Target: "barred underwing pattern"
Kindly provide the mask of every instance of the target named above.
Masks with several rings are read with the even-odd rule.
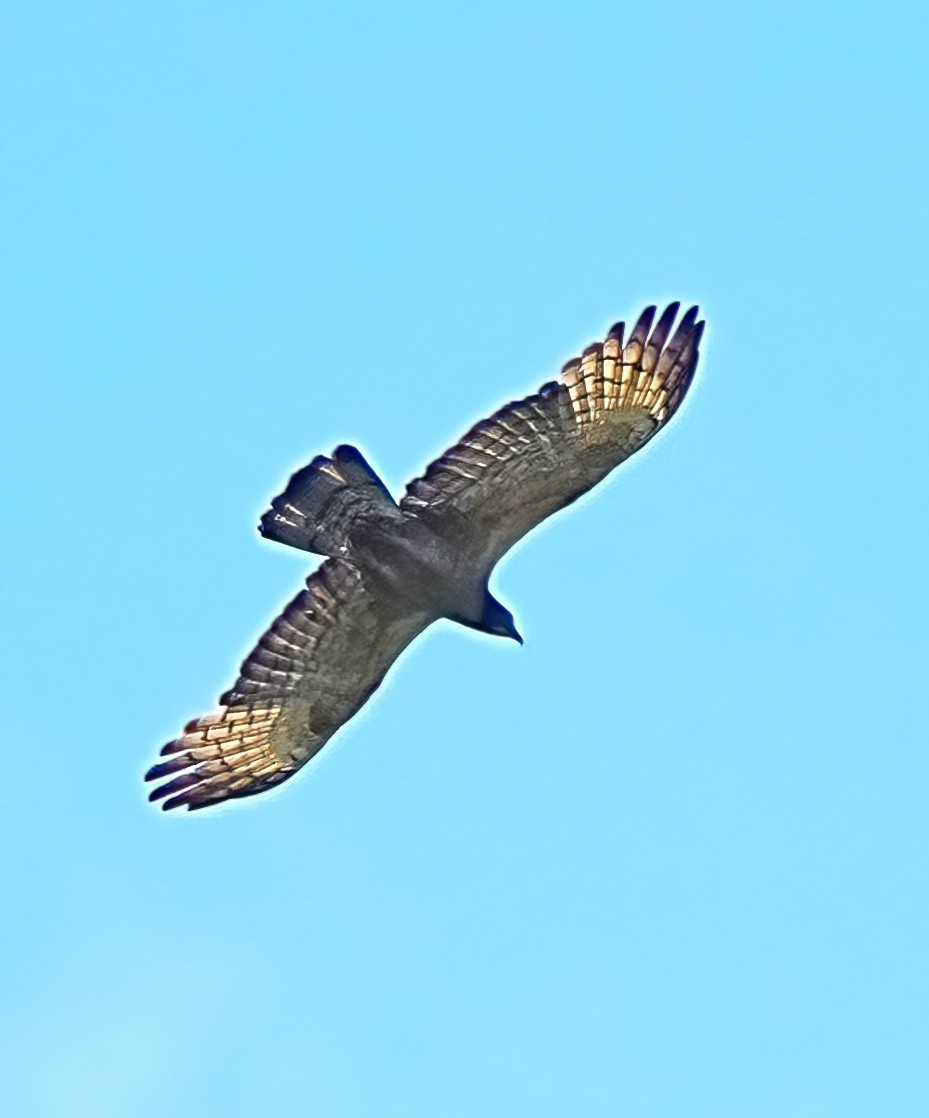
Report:
[[[161,749],[167,759],[148,770],[147,779],[174,778],[154,790],[150,799],[164,799],[164,807],[202,808],[229,798],[254,794],[279,784],[316,754],[342,724],[352,717],[374,691],[400,652],[431,620],[428,614],[391,610],[365,582],[363,575],[347,561],[329,558],[307,581],[306,587],[288,604],[243,662],[236,684],[220,698],[220,710],[190,722],[181,736]]]
[[[390,591],[390,580],[375,579],[350,547],[331,547],[342,537],[363,540],[413,517],[451,545],[478,577],[485,578],[502,555],[537,524],[584,493],[643,445],[675,414],[693,378],[704,325],[693,306],[668,341],[680,304],[673,303],[652,329],[656,307],[645,309],[625,342],[623,323],[563,367],[559,381],[546,382],[536,394],[509,404],[479,423],[408,486],[399,508],[355,447],[343,447],[298,472],[262,520],[262,533],[290,545],[339,555],[324,561],[246,657],[234,686],[221,697],[219,710],[188,723],[182,735],[162,748],[163,760],[150,769],[145,779],[166,781],[150,794],[166,808],[198,808],[261,792],[283,781],[314,756],[371,695],[402,651],[438,614]],[[313,470],[328,477],[334,487],[313,480]]]
[[[675,414],[695,371],[703,323],[696,323],[696,306],[685,314],[670,344],[667,340],[680,304],[670,305],[649,336],[656,308],[645,309],[624,346],[622,322],[613,327],[604,342],[589,346],[580,357],[565,364],[559,382],[548,382],[534,395],[508,405],[479,423],[408,486],[400,508],[413,512],[437,530],[450,534],[489,568],[533,527],[583,494],[648,441]]]

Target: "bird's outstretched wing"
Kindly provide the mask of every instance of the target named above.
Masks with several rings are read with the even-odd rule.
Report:
[[[604,342],[592,345],[563,368],[560,380],[547,383],[535,395],[508,405],[478,424],[407,487],[400,509],[414,513],[434,529],[452,540],[488,569],[519,539],[548,516],[575,500],[641,447],[668,421],[680,404],[694,375],[704,322],[697,322],[698,307],[689,309],[668,342],[680,304],[670,304],[652,330],[656,307],[645,309],[624,345],[624,323],[614,326]]]
[[[433,620],[426,613],[415,613],[350,563],[330,558],[307,581],[307,587],[285,608],[243,663],[236,685],[220,698],[220,710],[190,722],[182,736],[161,749],[165,760],[150,768],[146,780],[172,779],[152,790],[150,800],[164,799],[164,809],[183,806],[194,809],[261,792],[284,781],[321,749],[336,730],[356,713],[380,683],[399,653]]]

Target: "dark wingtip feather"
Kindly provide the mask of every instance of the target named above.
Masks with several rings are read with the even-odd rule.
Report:
[[[154,802],[171,794],[184,791],[201,782],[202,778],[197,772],[189,772],[152,790],[149,796],[149,801]]]
[[[678,331],[681,332],[690,330],[693,327],[700,309],[697,305],[693,305],[686,312],[678,326]]]
[[[671,362],[665,370],[669,372],[674,360],[688,347],[693,347],[694,331],[694,325],[699,309],[696,305],[690,307],[679,322],[672,338],[665,348],[661,360],[666,363]]]
[[[226,797],[221,795],[217,796],[215,792],[208,792],[201,788],[186,791],[166,801],[162,806],[162,810],[169,810],[180,807],[186,807],[188,811],[194,811],[217,805]]]
[[[185,755],[175,757],[168,761],[155,764],[146,772],[144,779],[146,781],[157,780],[188,767],[191,760]]]
[[[664,345],[676,317],[680,309],[680,301],[674,301],[668,305],[662,313],[658,322],[652,332],[651,341],[660,348]]]
[[[615,323],[610,329],[607,335],[607,342],[612,341],[616,342],[620,352],[623,347],[623,341],[625,329],[625,321],[620,321]]]
[[[649,305],[643,311],[637,320],[626,344],[626,350],[630,347],[634,350],[637,345],[644,347],[651,329],[657,309],[656,305]]]
[[[650,330],[652,323],[657,312],[657,304],[650,304],[643,309],[634,327],[634,333],[644,329],[646,333]]]
[[[658,362],[670,334],[675,319],[680,308],[680,303],[676,301],[669,304],[662,313],[658,322],[651,331],[646,347],[647,353],[644,358],[645,362],[650,371]]]
[[[190,806],[186,794],[182,794],[167,800],[161,805],[163,811],[169,811],[185,805]]]

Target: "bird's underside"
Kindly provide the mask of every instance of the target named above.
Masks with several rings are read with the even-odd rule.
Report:
[[[146,780],[169,779],[150,794],[166,808],[199,808],[264,791],[285,780],[310,759],[367,700],[403,649],[433,621],[445,616],[484,631],[519,638],[509,613],[487,591],[487,580],[496,562],[529,530],[591,488],[650,439],[675,413],[693,378],[704,324],[691,307],[670,336],[680,304],[670,304],[652,330],[656,307],[646,308],[626,341],[622,322],[564,367],[559,380],[546,383],[536,394],[508,405],[474,427],[409,486],[398,505],[357,449],[344,446],[297,472],[263,518],[259,530],[269,539],[328,556],[245,659],[234,686],[221,697],[218,711],[190,722],[182,735],[162,748],[163,760],[148,771]]]

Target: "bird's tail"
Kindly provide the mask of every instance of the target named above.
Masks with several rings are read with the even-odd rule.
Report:
[[[272,501],[272,507],[260,518],[259,531],[264,537],[305,551],[332,556],[344,554],[359,529],[399,519],[402,515],[386,487],[370,465],[355,447],[341,444],[330,457],[319,456],[292,476],[284,492]]]

